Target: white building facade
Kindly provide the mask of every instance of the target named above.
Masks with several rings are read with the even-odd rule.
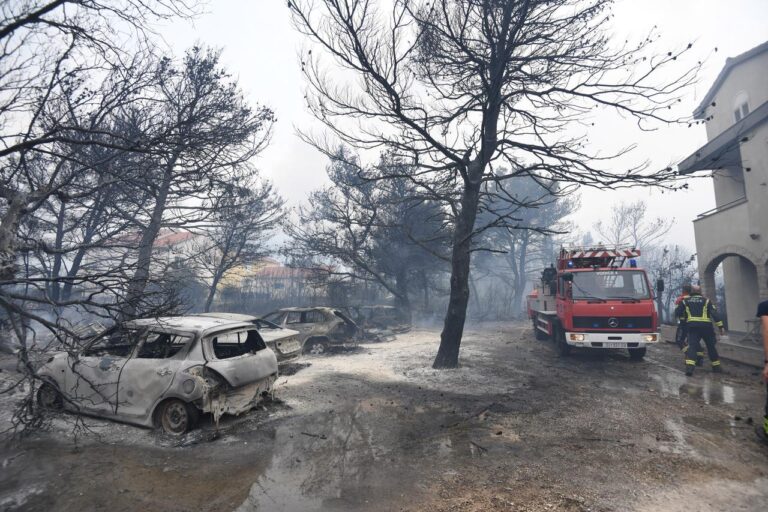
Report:
[[[704,294],[710,297],[715,295],[715,271],[722,262],[729,329],[746,332],[752,330],[757,302],[768,297],[768,180],[768,41],[739,56],[727,59],[725,66],[695,112],[694,117],[705,122],[708,142],[680,164],[679,171],[684,174],[705,170],[712,171],[716,208],[700,214],[694,223],[698,263]]]

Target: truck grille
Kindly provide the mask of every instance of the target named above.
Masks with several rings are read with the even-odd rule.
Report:
[[[575,316],[573,319],[573,328],[579,328],[588,329],[592,328],[597,329],[650,329],[652,326],[652,317],[603,317],[581,316]],[[615,327],[608,324],[611,319],[615,319],[618,323]]]

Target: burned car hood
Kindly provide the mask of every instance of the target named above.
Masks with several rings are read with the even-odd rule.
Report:
[[[259,332],[263,340],[267,343],[272,342],[284,339],[293,336],[297,336],[301,333],[295,330],[282,328],[284,329],[260,329]]]

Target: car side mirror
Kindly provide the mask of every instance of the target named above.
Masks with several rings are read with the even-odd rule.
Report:
[[[665,288],[665,284],[663,279],[658,279],[656,282],[656,290],[660,293],[662,293],[663,292]]]

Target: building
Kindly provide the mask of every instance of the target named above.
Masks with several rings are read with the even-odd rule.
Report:
[[[738,56],[727,59],[724,67],[694,113],[694,117],[706,125],[708,142],[681,163],[678,169],[682,175],[709,169],[712,173],[716,208],[699,214],[694,224],[699,270],[705,295],[715,297],[715,270],[722,263],[729,328],[738,331],[750,331],[753,326],[756,305],[760,297],[768,298],[768,156],[768,41]]]

